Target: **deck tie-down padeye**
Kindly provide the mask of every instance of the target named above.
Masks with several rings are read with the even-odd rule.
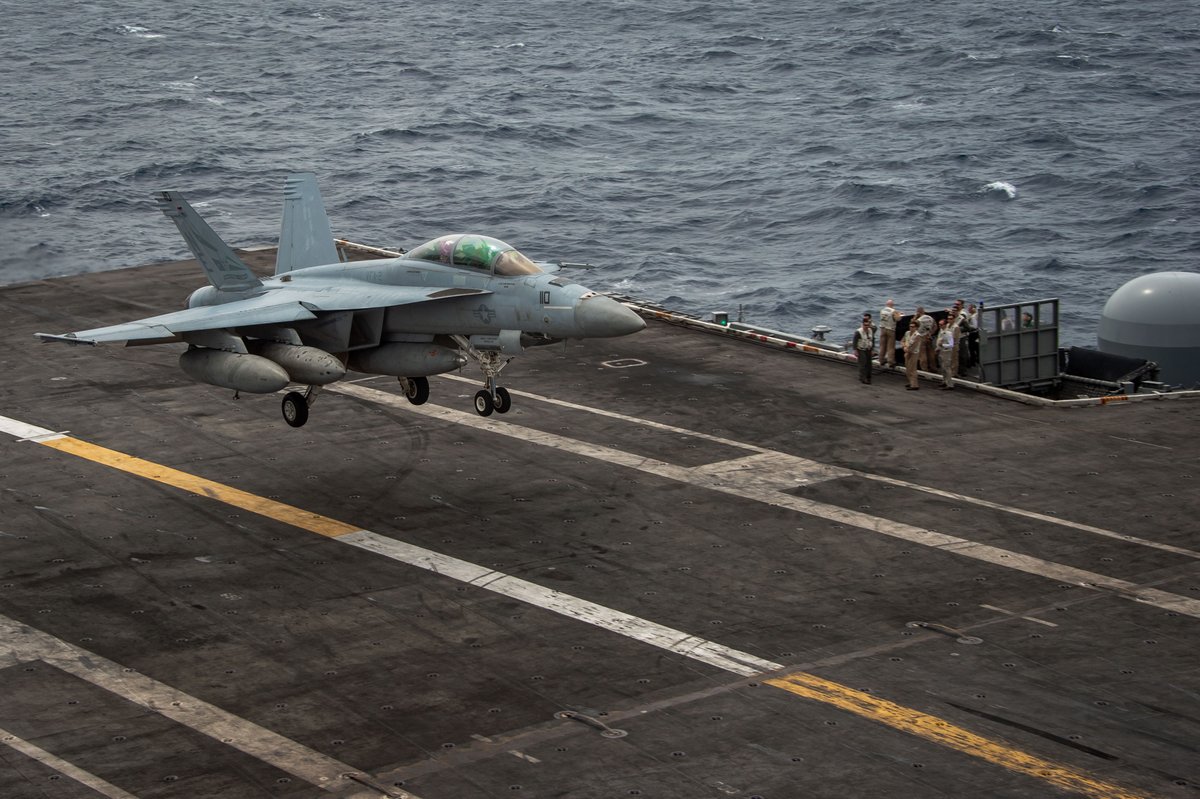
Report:
[[[621,738],[627,735],[626,731],[610,727],[606,724],[598,719],[575,711],[565,710],[554,713],[555,719],[568,719],[577,721],[600,730],[603,737],[612,738]]]

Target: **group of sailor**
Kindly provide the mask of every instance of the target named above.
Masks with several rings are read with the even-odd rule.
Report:
[[[954,388],[953,380],[961,369],[978,364],[979,316],[976,304],[965,305],[963,299],[957,299],[938,322],[921,306],[917,306],[905,332],[897,331],[897,325],[906,315],[896,310],[893,299],[888,299],[880,312],[878,327],[878,362],[880,366],[894,369],[898,337],[903,353],[907,390],[919,390],[917,370],[932,371],[935,363],[942,377],[941,389],[950,390]],[[860,327],[854,332],[853,345],[858,362],[860,383],[870,384],[873,358],[876,346],[876,327],[869,313],[864,313]]]

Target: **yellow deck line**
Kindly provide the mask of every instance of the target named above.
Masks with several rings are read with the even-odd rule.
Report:
[[[977,735],[937,717],[878,698],[805,672],[795,672],[780,678],[766,679],[765,683],[802,697],[827,704],[944,746],[985,760],[1010,770],[1040,779],[1058,787],[1098,799],[1147,799],[1147,796],[1090,777],[1069,767],[1036,757],[996,741]],[[324,516],[261,497],[194,475],[67,436],[36,440],[41,444],[72,455],[168,485],[335,539],[363,529]]]
[[[766,679],[765,683],[802,697],[828,704],[899,730],[974,756],[1014,771],[1038,778],[1058,787],[1098,799],[1146,799],[1144,795],[1090,777],[1069,767],[1037,757],[976,734],[936,717],[804,672],[795,672],[780,678]]]
[[[325,536],[335,538],[361,529],[336,520],[262,497],[181,471],[67,436],[40,441],[44,445],[88,460],[203,496]]]

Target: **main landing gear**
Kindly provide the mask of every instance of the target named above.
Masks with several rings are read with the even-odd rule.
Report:
[[[429,383],[427,377],[421,376],[415,378],[397,377],[405,396],[411,404],[416,405],[424,404],[429,399]]]
[[[474,408],[482,416],[490,416],[493,412],[500,413],[506,413],[511,407],[511,398],[509,393],[505,388],[495,385],[495,373],[489,377],[488,388],[478,391],[474,398]],[[428,401],[429,395],[429,385],[428,378],[422,376],[413,378],[397,377],[406,398],[414,405],[421,405]],[[499,369],[493,370],[498,374]]]
[[[488,387],[476,393],[474,400],[475,410],[482,416],[490,416],[493,412],[506,413],[511,407],[512,402],[509,392],[504,388],[495,384],[495,374],[499,371],[498,367],[488,379]],[[429,399],[429,382],[425,376],[411,378],[399,377],[398,380],[406,398],[414,405],[423,405]]]
[[[306,392],[290,391],[284,395],[281,407],[283,417],[287,424],[296,428],[302,427],[308,420],[310,407],[314,404],[321,389],[321,386],[308,386]],[[421,376],[413,378],[398,377],[399,381],[407,399],[414,405],[424,404],[429,399],[429,383],[427,377]]]
[[[298,428],[304,425],[308,420],[310,406],[315,403],[316,398],[320,391],[321,386],[309,386],[304,394],[295,391],[287,392],[282,401],[282,414],[288,425]]]

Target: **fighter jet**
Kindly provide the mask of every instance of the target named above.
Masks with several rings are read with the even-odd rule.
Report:
[[[645,322],[625,305],[580,285],[552,264],[535,262],[505,242],[481,234],[444,234],[397,257],[343,263],[339,255],[314,174],[291,174],[286,180],[282,226],[274,276],[260,280],[177,191],[157,194],[158,207],[174,222],[211,283],[192,292],[183,310],[116,325],[62,334],[36,333],[41,340],[74,344],[124,343],[128,346],[182,342],[188,345],[178,361],[183,371],[197,381],[245,393],[272,394],[293,385],[306,386],[304,393],[289,389],[282,399],[283,418],[294,428],[304,425],[320,388],[342,379],[348,371],[397,377],[409,402],[420,405],[430,397],[428,376],[453,371],[473,361],[482,369],[484,387],[474,395],[474,409],[482,416],[509,411],[512,399],[497,377],[513,356],[527,348],[568,339],[623,336],[645,328]]]

